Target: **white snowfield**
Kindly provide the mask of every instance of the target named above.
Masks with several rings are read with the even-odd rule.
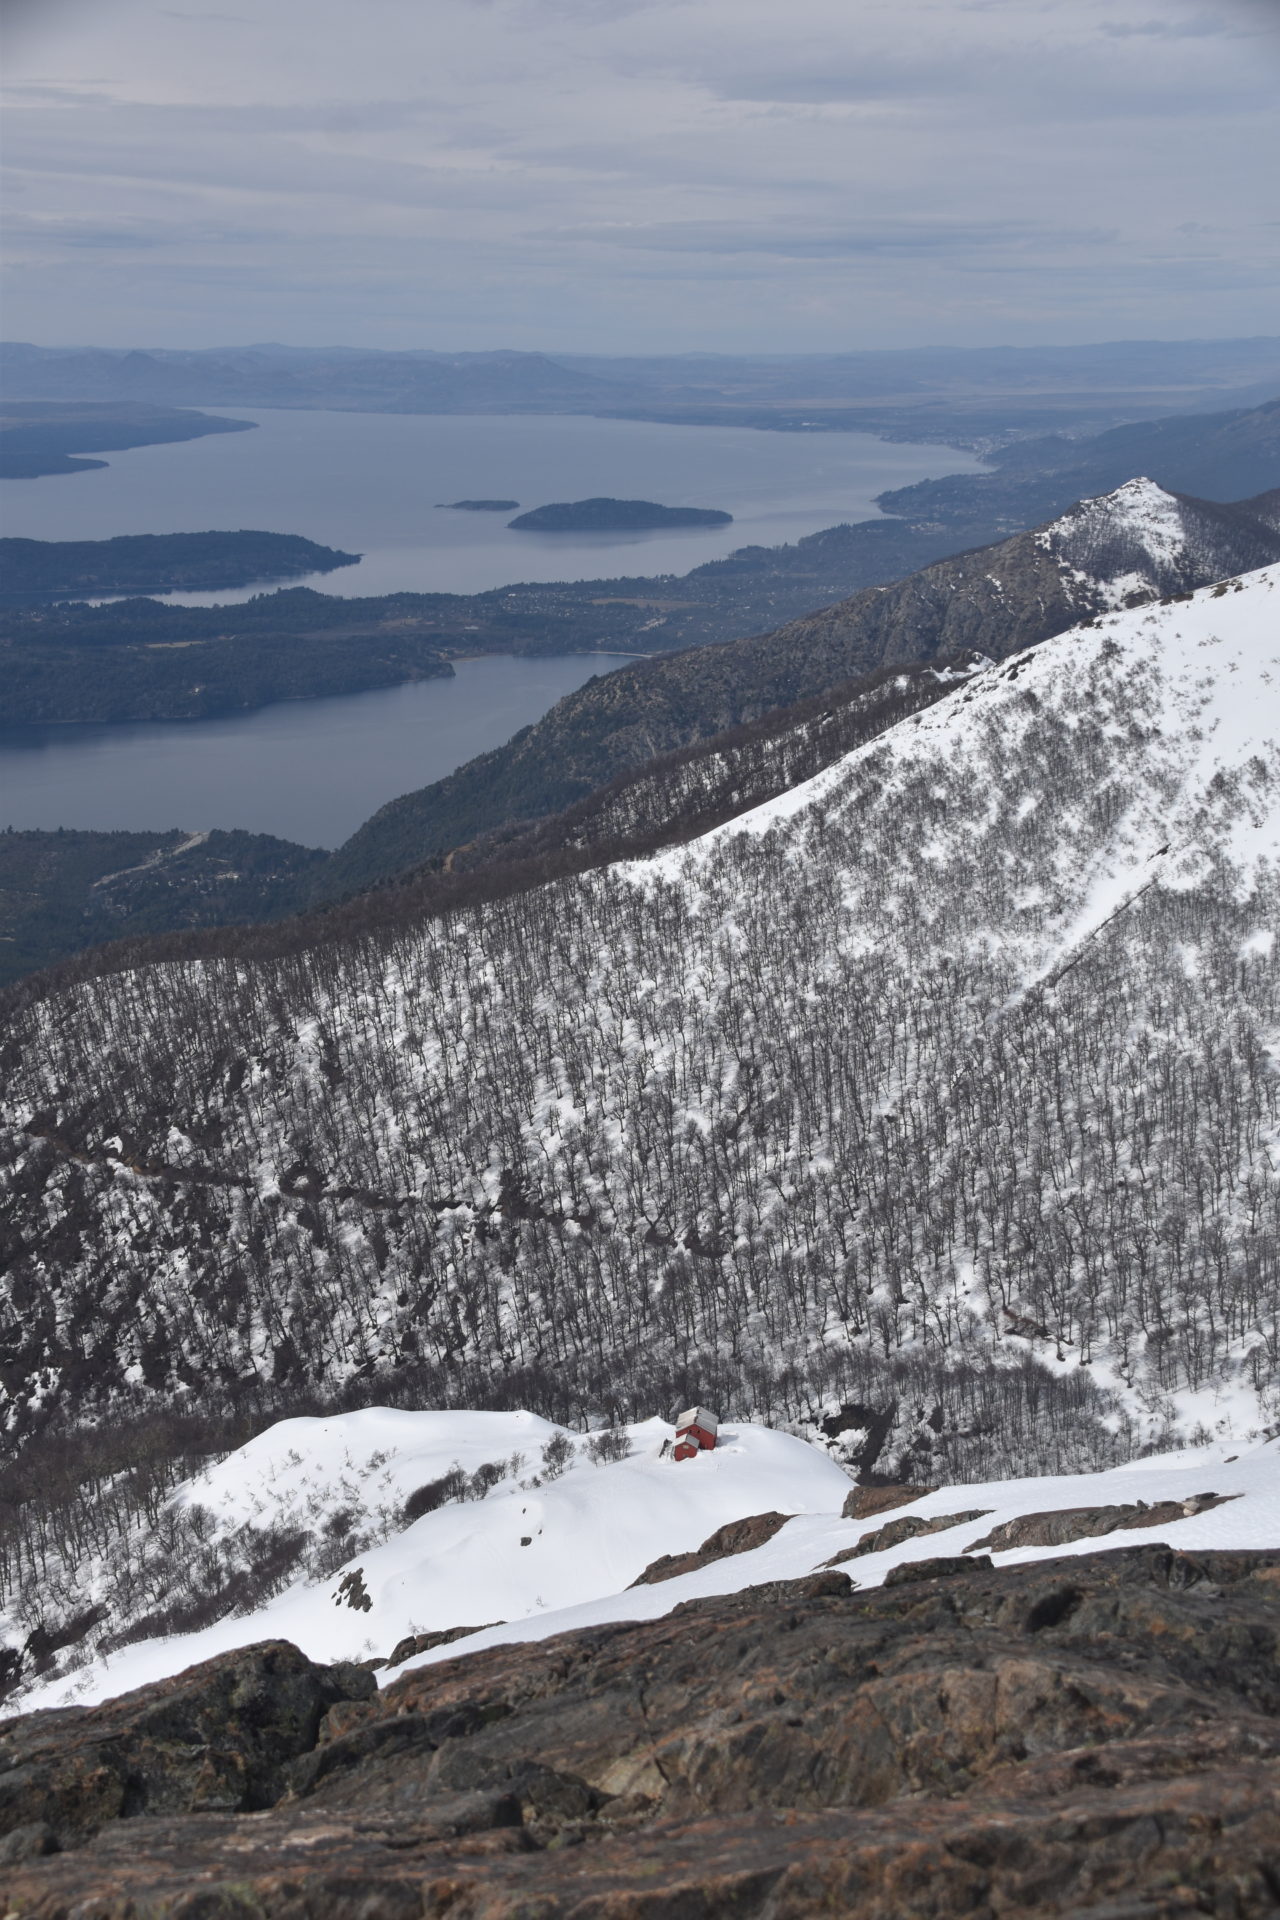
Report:
[[[581,1435],[567,1470],[535,1487],[509,1477],[484,1499],[441,1506],[359,1555],[325,1581],[296,1583],[260,1609],[195,1633],[137,1643],[22,1697],[14,1711],[95,1702],[178,1672],[221,1652],[275,1637],[292,1641],[319,1661],[386,1657],[404,1635],[472,1624],[484,1630],[379,1674],[384,1684],[408,1668],[503,1643],[537,1640],[585,1626],[661,1617],[685,1600],[806,1575],[897,1514],[854,1522],[839,1517],[852,1482],[824,1451],[792,1436],[755,1425],[725,1422],[717,1450],[677,1464],[668,1446],[675,1428],[656,1418],[626,1429],[635,1452],[619,1462],[592,1464]],[[452,1467],[523,1454],[522,1478],[533,1480],[541,1447],[561,1430],[529,1413],[367,1411],[331,1418],[283,1422],[177,1492],[177,1503],[197,1501],[224,1524],[316,1524],[353,1501],[366,1519],[392,1510],[417,1487]],[[1161,1527],[1053,1549],[1024,1549],[996,1556],[999,1565],[1162,1540],[1177,1548],[1280,1547],[1280,1439],[1237,1447],[1228,1443],[1149,1458],[1106,1473],[943,1487],[899,1511],[929,1517],[987,1508],[985,1517],[845,1564],[860,1588],[875,1587],[900,1562],[960,1553],[994,1525],[1023,1513],[1077,1506],[1182,1500],[1207,1491],[1242,1496],[1211,1511]],[[726,1522],[772,1511],[793,1516],[766,1545],[653,1586],[629,1585],[658,1556],[690,1551]],[[351,1608],[338,1592],[341,1578],[359,1567],[370,1606]]]

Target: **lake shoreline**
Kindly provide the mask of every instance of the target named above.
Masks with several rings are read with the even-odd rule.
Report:
[[[302,847],[333,851],[387,802],[444,776],[538,719],[559,699],[599,674],[610,657],[625,666],[630,658],[601,651],[560,656],[480,655],[456,663],[458,672],[364,691],[277,702],[246,712],[194,720],[26,725],[0,727],[0,830],[161,832],[178,822],[188,831],[229,830],[276,837]]]
[[[254,408],[256,432],[217,431],[195,441],[123,449],[71,490],[14,479],[3,483],[7,534],[36,538],[98,540],[119,535],[262,527],[297,534],[364,558],[338,575],[303,577],[349,598],[400,591],[478,594],[509,586],[624,575],[679,575],[747,545],[774,547],[840,522],[878,517],[873,497],[886,488],[945,473],[984,470],[973,455],[941,444],[889,441],[857,427],[821,434],[763,432],[747,426],[671,424],[601,415],[417,415]],[[439,511],[435,503],[462,499],[579,500],[595,495],[696,505],[711,501],[734,516],[730,526],[653,533],[556,535],[555,544],[507,529],[501,514]],[[236,418],[211,407],[212,420]]]

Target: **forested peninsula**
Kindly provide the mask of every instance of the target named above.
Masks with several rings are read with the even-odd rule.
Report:
[[[251,430],[256,421],[218,417],[190,409],[130,401],[95,402],[81,401],[6,401],[0,414],[0,478],[30,478],[71,474],[103,467],[108,462],[83,456],[90,453],[185,441],[211,434]]]
[[[331,602],[347,624],[332,629],[304,623],[291,628],[286,612],[273,618],[272,596],[263,596],[267,616],[234,629],[227,616],[239,609],[168,609],[153,601],[124,602],[75,612],[111,614],[117,606],[133,610],[115,634],[107,627],[97,633],[87,621],[69,622],[65,636],[50,620],[48,631],[34,638],[19,616],[0,614],[0,724],[30,725],[201,719],[244,712],[278,701],[359,692],[452,673],[453,669],[424,634],[387,624],[352,626],[343,601]]]
[[[131,535],[91,541],[49,541],[14,537],[0,539],[0,594],[6,602],[106,594],[144,595],[174,591],[219,591],[356,565],[362,556],[325,546],[299,536],[244,529],[236,531]]]

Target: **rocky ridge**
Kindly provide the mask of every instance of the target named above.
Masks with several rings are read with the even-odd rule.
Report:
[[[649,1920],[679,1912],[710,1920],[784,1920],[837,1911],[853,1920],[933,1920],[987,1913],[1255,1920],[1280,1900],[1274,1841],[1280,1814],[1280,1552],[1178,1553],[1159,1543],[1001,1571],[959,1560],[916,1564],[901,1583],[860,1595],[838,1571],[690,1603],[658,1622],[591,1629],[530,1646],[502,1647],[409,1671],[377,1695],[367,1672],[316,1668],[281,1643],[248,1649],[106,1705],[14,1720],[0,1736],[0,1810],[7,1861],[0,1908],[6,1920],[277,1920],[450,1915],[452,1920]]]

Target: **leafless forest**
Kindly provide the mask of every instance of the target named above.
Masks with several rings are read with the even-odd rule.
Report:
[[[72,1501],[15,1511],[7,1577],[23,1584],[78,1526],[125,1530],[140,1498],[159,1506],[186,1458],[219,1443],[208,1422],[343,1403],[525,1405],[579,1427],[664,1411],[690,1397],[827,1439],[853,1469],[925,1480],[1090,1468],[1196,1429],[1217,1389],[1255,1426],[1280,1417],[1280,1090],[1276,875],[1232,857],[1232,826],[1274,807],[1276,769],[1258,757],[1187,802],[1152,655],[1128,654],[1102,636],[1051,664],[1037,653],[984,673],[745,827],[734,822],[688,850],[561,880],[406,931],[345,938],[276,960],[207,959],[90,980],[26,1008],[6,1044],[4,1377],[11,1432],[57,1434],[70,1410],[109,1413],[93,1521]],[[1142,842],[1166,859],[1081,935],[1081,901],[1116,849]],[[109,1430],[141,1420],[155,1459],[112,1460]]]

